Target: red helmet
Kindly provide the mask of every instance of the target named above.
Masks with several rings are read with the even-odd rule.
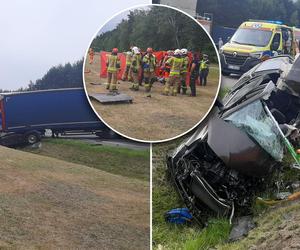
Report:
[[[153,49],[150,47],[148,48],[147,49],[147,53],[153,53]]]
[[[112,53],[118,53],[118,48],[113,48],[112,51]]]

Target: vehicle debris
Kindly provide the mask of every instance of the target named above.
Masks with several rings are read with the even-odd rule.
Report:
[[[215,215],[232,217],[234,207],[237,214],[248,214],[258,192],[266,190],[273,174],[282,171],[282,159],[287,153],[291,154],[295,162],[294,167],[298,168],[300,160],[297,148],[299,144],[300,132],[300,79],[294,76],[300,71],[300,57],[294,59],[289,56],[279,56],[262,62],[243,75],[237,82],[221,103],[215,107],[211,115],[186,142],[182,143],[173,153],[167,156],[167,164],[172,180],[175,184],[180,195],[191,213],[199,223],[204,224],[206,216],[203,216],[203,211],[208,210],[213,211]]]
[[[233,226],[230,233],[228,241],[231,242],[239,240],[247,236],[250,230],[254,229],[256,226],[256,225],[251,216],[241,216],[243,217],[236,218],[234,222],[233,221]]]
[[[185,224],[191,222],[191,221],[193,217],[190,213],[188,209],[186,208],[176,208],[169,211],[165,214],[165,220],[170,223],[179,224]]]

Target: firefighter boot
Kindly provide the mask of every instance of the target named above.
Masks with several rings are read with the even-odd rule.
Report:
[[[145,85],[145,90],[146,92],[150,92],[151,88],[149,81],[149,78],[145,78],[145,83],[144,87]]]

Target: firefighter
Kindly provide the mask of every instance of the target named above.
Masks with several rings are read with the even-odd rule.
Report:
[[[181,54],[184,61],[183,67],[181,73],[181,80],[177,90],[177,93],[180,93],[182,89],[182,94],[185,95],[187,90],[186,80],[187,76],[188,68],[189,64],[189,60],[188,53],[187,49],[183,48],[182,50],[181,48]]]
[[[209,71],[209,62],[208,55],[204,54],[203,53],[203,57],[201,61],[200,62],[200,70],[199,68],[200,72],[199,71],[200,75],[200,85],[202,86],[206,86],[207,82],[207,79]]]
[[[139,89],[139,74],[141,67],[141,54],[139,48],[135,47],[132,48],[133,54],[132,61],[130,66],[130,70],[132,73],[133,83],[131,88],[130,89],[134,91],[138,91]]]
[[[94,58],[94,50],[91,48],[90,47],[88,52],[89,58],[89,64],[93,64]]]
[[[177,48],[174,52],[174,56],[168,59],[166,63],[166,65],[169,65],[170,67],[170,72],[169,77],[166,83],[163,95],[168,95],[170,94],[174,96],[178,95],[177,94],[177,89],[181,79],[180,75],[181,73],[182,67],[183,69],[184,60],[181,56],[181,51],[178,49]]]
[[[107,89],[111,92],[116,93],[117,91],[117,75],[118,71],[120,68],[120,61],[117,54],[118,54],[118,50],[117,48],[113,48],[111,53],[112,54],[108,55],[106,63],[107,67],[107,71],[108,79]]]
[[[131,73],[130,69],[132,58],[132,53],[133,52],[130,51],[126,52],[126,67],[123,73],[122,77],[122,81],[127,81],[125,80],[131,81]]]
[[[151,88],[156,79],[155,76],[155,70],[157,62],[156,59],[155,55],[153,55],[153,49],[151,48],[147,48],[147,53],[143,58],[142,62],[143,62],[144,77],[145,85],[145,91],[149,93],[151,90]],[[150,97],[150,95],[147,96]]]

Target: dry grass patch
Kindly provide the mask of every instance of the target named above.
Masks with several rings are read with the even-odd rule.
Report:
[[[47,157],[0,147],[0,241],[0,248],[19,249],[100,249],[145,249],[149,249],[149,183],[147,182],[111,174],[92,168]]]
[[[219,73],[217,67],[212,67],[210,75],[208,79],[208,85],[204,87],[197,86],[197,97],[192,97],[180,95],[176,97],[168,97],[161,95],[164,87],[160,82],[155,82],[151,94],[152,98],[147,98],[143,86],[137,93],[129,90],[131,83],[127,82],[119,81],[118,87],[120,92],[127,94],[133,97],[133,104],[128,104],[104,105],[92,99],[92,104],[102,119],[115,129],[125,135],[142,140],[159,140],[171,138],[183,133],[191,128],[199,122],[204,116],[212,104],[217,92],[219,80]],[[100,66],[99,59],[100,57],[97,53],[94,65],[87,65],[85,71],[90,70],[90,73],[85,73],[85,82],[88,93],[104,93],[108,92],[105,88],[106,79],[100,79]],[[94,85],[90,83],[101,83],[101,85]]]

